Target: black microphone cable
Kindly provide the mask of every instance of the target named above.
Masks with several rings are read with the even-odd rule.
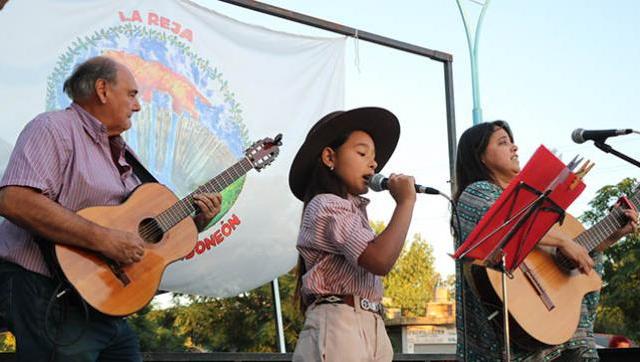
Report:
[[[89,312],[87,304],[82,298],[78,296],[83,309],[85,321],[79,333],[68,342],[62,342],[58,340],[61,336],[64,328],[64,321],[67,317],[69,301],[57,302],[62,304],[60,305],[59,324],[57,328],[51,326],[50,321],[53,306],[56,304],[57,300],[64,296],[65,294],[74,292],[68,287],[60,291],[66,283],[61,281],[54,290],[47,305],[45,313],[44,328],[44,335],[52,345],[52,351],[50,361],[55,361],[56,352],[59,347],[65,347],[73,345],[83,337],[88,327],[89,321]],[[50,330],[56,330],[55,336],[52,335]],[[74,297],[71,294],[69,298]]]

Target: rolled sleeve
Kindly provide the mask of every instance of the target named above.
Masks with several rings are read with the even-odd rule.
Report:
[[[46,196],[52,199],[56,199],[62,185],[64,168],[69,154],[64,147],[65,142],[55,126],[47,117],[37,117],[26,126],[19,136],[0,184],[0,188],[8,186],[20,186],[33,188],[38,190]]]
[[[318,212],[318,230],[324,231],[323,239],[336,248],[339,253],[345,256],[346,260],[354,266],[358,266],[358,259],[375,236],[363,215],[353,205],[350,201],[335,197],[335,198],[322,204]]]

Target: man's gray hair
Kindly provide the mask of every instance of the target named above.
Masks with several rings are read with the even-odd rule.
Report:
[[[63,87],[64,92],[74,101],[80,101],[88,99],[95,94],[95,84],[98,79],[103,79],[112,84],[116,83],[118,67],[118,63],[110,58],[102,56],[97,56],[86,61],[76,67],[70,77],[65,80]]]

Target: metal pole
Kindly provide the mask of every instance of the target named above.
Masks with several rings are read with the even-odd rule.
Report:
[[[279,347],[280,353],[286,353],[286,347],[284,333],[283,325],[282,312],[280,298],[278,278],[275,278],[271,283],[272,291],[274,302],[274,311],[276,323],[276,329],[278,337]]]
[[[462,0],[456,0],[463,21],[469,50],[472,82],[472,89],[473,107],[472,116],[474,125],[482,122],[482,109],[480,103],[479,74],[477,64],[480,32],[485,13],[491,0],[487,0],[483,3],[476,0],[468,0],[482,6],[482,8],[477,22],[475,31],[473,35],[474,38],[472,42],[471,36],[472,37],[468,23],[467,24],[466,13],[459,2]]]
[[[453,91],[452,61],[448,61],[444,63],[445,98],[446,102],[447,130],[448,138],[449,167],[451,186],[451,192],[452,198],[457,187],[456,180],[455,167],[457,143],[454,100]]]
[[[359,40],[363,40],[415,54],[428,57],[434,60],[444,62],[453,60],[450,54],[418,46],[357,29],[295,12],[256,1],[246,0],[220,0],[220,1],[281,18],[329,31],[353,37],[357,36]]]
[[[506,256],[503,252],[501,262],[502,260],[502,284],[503,306],[503,327],[504,331],[503,335],[504,347],[503,356],[505,362],[511,362],[510,339],[509,323],[507,285],[506,279],[507,277],[506,260]]]

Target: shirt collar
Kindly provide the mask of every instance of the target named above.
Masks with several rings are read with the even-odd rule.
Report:
[[[369,203],[371,201],[367,198],[360,196],[353,196],[355,195],[348,194],[348,200],[353,203],[353,204],[359,208],[363,208],[367,206]]]
[[[105,125],[78,104],[74,102],[69,107],[77,112],[84,128],[94,142],[98,143],[103,137],[108,136],[107,129]]]
[[[126,149],[126,144],[123,138],[119,135],[116,136],[110,137],[109,136],[109,140],[110,146],[114,147],[117,151],[120,156]]]

